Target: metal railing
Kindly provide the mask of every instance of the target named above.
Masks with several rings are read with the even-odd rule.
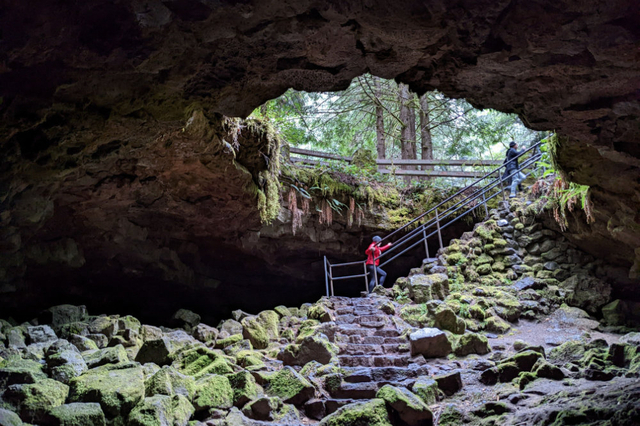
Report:
[[[387,240],[403,231],[410,230],[401,237],[388,249],[373,259],[375,263],[380,260],[380,267],[384,266],[410,250],[423,243],[427,258],[430,258],[427,239],[437,234],[439,247],[443,249],[442,230],[476,209],[484,205],[485,217],[489,214],[487,205],[488,201],[500,195],[506,202],[504,182],[521,172],[527,177],[543,167],[536,164],[540,159],[541,155],[540,150],[541,142],[538,142],[509,161],[503,164],[475,181],[401,227],[383,237],[381,242]],[[324,256],[325,283],[327,296],[334,296],[334,281],[358,278],[364,278],[366,291],[370,289],[366,261],[361,261],[333,264]],[[334,268],[342,268],[361,264],[365,273],[346,275],[334,275]],[[508,175],[504,172],[509,164],[523,158],[523,163]],[[470,190],[474,191],[455,202],[454,199]],[[377,268],[373,268],[374,280],[378,285]],[[485,180],[489,181],[482,186],[475,186]],[[525,159],[524,155],[532,153],[530,157]],[[446,203],[454,203],[445,208]],[[530,170],[526,173],[522,172],[526,169]],[[426,222],[420,224],[421,219]]]

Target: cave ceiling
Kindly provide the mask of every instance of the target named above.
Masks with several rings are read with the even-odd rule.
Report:
[[[591,251],[632,268],[632,277],[640,264],[640,86],[640,4],[635,0],[583,1],[579,0],[355,1],[216,1],[212,0],[8,1],[0,3],[0,156],[0,181],[3,191],[3,250],[14,255],[31,241],[52,241],[62,246],[58,255],[71,264],[81,248],[73,248],[82,234],[91,235],[95,258],[108,251],[110,260],[135,276],[137,267],[120,259],[133,255],[122,247],[136,247],[136,259],[155,252],[147,261],[180,264],[198,257],[198,248],[207,245],[207,234],[226,239],[235,232],[235,247],[241,252],[253,239],[242,228],[260,229],[258,217],[240,191],[252,177],[220,173],[224,150],[213,152],[183,129],[196,110],[216,123],[222,115],[244,117],[258,106],[288,90],[329,91],[345,89],[353,78],[366,73],[403,82],[419,93],[436,89],[453,98],[464,98],[477,107],[517,113],[531,129],[556,131],[564,137],[558,151],[559,163],[571,180],[591,186],[596,225],[569,227],[568,237]],[[150,234],[156,235],[152,249],[130,241],[148,241]],[[193,152],[206,157],[219,154],[214,160],[193,160]],[[192,282],[207,271],[187,272]],[[96,234],[109,240],[110,244],[96,244]],[[5,287],[17,286],[5,272]],[[173,242],[158,243],[170,233]],[[189,215],[207,219],[189,222]],[[171,192],[173,203],[161,198]],[[119,249],[108,248],[120,240]]]

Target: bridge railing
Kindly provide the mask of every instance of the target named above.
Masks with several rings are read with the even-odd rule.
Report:
[[[506,202],[504,182],[521,171],[528,176],[544,167],[538,164],[541,156],[540,150],[541,142],[533,145],[510,161],[506,162],[446,199],[403,226],[383,237],[382,241],[388,240],[402,232],[407,232],[396,240],[393,245],[373,261],[380,261],[380,266],[386,265],[419,245],[423,244],[427,259],[429,256],[428,238],[438,236],[439,247],[443,249],[442,230],[468,214],[483,206],[486,216],[488,216],[487,201],[499,196]],[[361,261],[331,264],[325,255],[324,260],[325,280],[327,296],[334,295],[334,282],[347,279],[364,278],[366,291],[369,283],[366,261]],[[363,268],[363,273],[344,275],[336,274],[334,270],[359,265]],[[504,172],[510,164],[519,160],[524,160],[519,168],[508,174]],[[373,267],[375,283],[378,283],[377,270]],[[456,196],[461,198],[456,201]],[[444,206],[448,203],[452,205]]]

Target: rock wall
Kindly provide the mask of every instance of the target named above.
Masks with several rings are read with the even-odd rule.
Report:
[[[247,166],[252,176],[227,169],[230,157],[247,155],[254,164],[264,161],[257,146],[241,151],[214,143],[217,159],[200,140],[186,141],[181,131],[196,109],[214,123],[212,132],[224,134],[219,113],[242,116],[290,87],[310,91],[345,89],[353,77],[366,72],[407,83],[419,93],[436,88],[451,97],[466,97],[473,105],[517,113],[534,129],[554,129],[566,137],[558,150],[560,163],[572,180],[592,186],[596,225],[572,228],[576,244],[638,273],[639,254],[639,94],[640,68],[637,2],[629,0],[598,2],[536,0],[524,2],[486,0],[456,4],[444,0],[352,3],[347,2],[277,1],[215,4],[205,0],[145,1],[129,0],[55,4],[40,0],[4,4],[0,18],[3,33],[0,48],[0,140],[2,200],[3,266],[6,283],[23,275],[22,258],[59,263],[72,269],[83,263],[97,274],[74,285],[107,294],[110,285],[126,276],[140,298],[150,291],[171,292],[173,279],[195,285],[210,297],[217,284],[208,267],[205,253],[225,255],[225,266],[263,265],[252,257],[243,258],[241,245],[216,235],[232,232],[256,232],[259,215],[254,209],[245,209],[243,183],[261,184],[258,167]],[[76,279],[60,273],[43,294],[53,298],[60,287],[72,284]],[[183,201],[165,204],[158,215],[143,207],[163,204],[156,198],[167,191]],[[148,247],[147,234],[159,240],[175,235],[167,245]],[[117,245],[104,251],[90,249],[100,240]],[[34,297],[39,279],[26,278]],[[195,152],[205,157],[210,167],[192,158]],[[150,165],[145,157],[156,155],[161,159]],[[31,229],[26,235],[14,231],[17,226]],[[224,267],[213,275],[232,275]],[[133,206],[128,214],[117,209],[122,206]],[[27,190],[33,196],[13,197]],[[17,307],[22,303],[7,301],[7,305]],[[37,275],[47,278],[44,267]],[[265,281],[251,288],[264,288]]]

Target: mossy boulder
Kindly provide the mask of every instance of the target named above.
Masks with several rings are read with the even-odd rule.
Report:
[[[447,264],[452,266],[459,265],[457,266],[467,263],[467,257],[462,253],[458,252],[455,252],[451,253],[446,256],[446,260]]]
[[[143,367],[133,367],[117,369],[112,369],[108,364],[89,371],[81,376],[74,378],[70,381],[70,387],[69,402],[99,402],[108,420],[118,416],[125,417],[144,396],[145,393]]]
[[[533,367],[540,358],[544,359],[542,354],[536,351],[530,350],[525,350],[510,357],[502,361],[504,363],[515,363],[520,371],[531,371]]]
[[[274,311],[262,311],[259,315],[245,318],[241,321],[243,328],[243,336],[250,341],[253,347],[257,349],[264,349],[268,347],[270,340],[276,340],[279,336],[279,315]]]
[[[316,390],[309,381],[290,367],[286,366],[275,374],[269,377],[266,389],[268,395],[280,397],[286,403],[290,403],[296,405],[300,405],[312,398]]]
[[[49,411],[43,424],[54,426],[106,426],[106,420],[99,403],[71,403],[69,404],[61,405],[53,408]]]
[[[200,378],[196,383],[196,395],[192,401],[196,411],[202,411],[212,409],[228,409],[233,406],[234,396],[234,392],[227,377],[219,375],[210,375]]]
[[[23,426],[24,424],[18,415],[12,411],[6,409],[0,408],[0,426]]]
[[[200,346],[182,351],[178,354],[173,366],[177,368],[181,373],[198,378],[208,374],[226,374],[233,373],[233,369],[224,355],[208,348]]]
[[[169,396],[178,395],[182,395],[191,400],[195,393],[195,379],[191,376],[180,373],[178,370],[171,366],[164,366],[149,378],[145,382],[145,396],[150,397],[157,395],[165,395]]]
[[[257,384],[254,377],[247,371],[242,371],[234,374],[226,375],[233,390],[233,402],[236,407],[241,407],[251,400],[257,397],[261,391],[260,387]]]
[[[43,365],[36,361],[23,359],[18,356],[11,356],[6,359],[1,366],[0,371],[0,388],[2,388],[14,384],[31,383],[35,383],[40,380],[47,378],[47,376],[43,371]]]
[[[141,401],[131,412],[128,419],[128,426],[186,426],[195,410],[189,400],[182,395],[166,396],[168,395],[157,395],[152,397],[148,397]]]
[[[115,346],[97,350],[84,352],[82,356],[88,367],[93,368],[108,364],[116,364],[128,361],[127,353],[123,345],[119,344]]]
[[[511,327],[511,325],[498,316],[489,316],[485,321],[485,330],[501,334],[503,334],[509,331]]]
[[[251,350],[243,350],[235,353],[236,359],[236,363],[240,366],[249,370],[261,369],[265,366],[262,354]]]
[[[600,309],[610,300],[611,292],[611,285],[607,282],[586,274],[578,274],[570,277],[560,284],[567,293],[567,304],[583,309],[589,313],[594,315],[599,313]]]
[[[310,336],[305,337],[300,344],[291,344],[284,347],[278,355],[278,359],[282,360],[284,365],[298,365],[303,366],[312,361],[316,361],[322,364],[326,364],[330,363],[332,359],[338,352],[337,346],[330,342],[324,334],[315,334]]]
[[[492,268],[490,264],[481,264],[476,267],[476,271],[479,275],[483,276],[484,275],[489,275],[493,272]]]
[[[22,420],[31,423],[40,423],[50,409],[64,404],[69,394],[69,386],[51,379],[43,379],[36,383],[10,387],[2,397],[17,407]]]
[[[482,335],[474,333],[468,333],[461,336],[455,344],[454,354],[457,356],[465,356],[471,354],[476,354],[483,355],[491,351],[489,346],[488,339]]]
[[[66,305],[58,305],[47,309],[38,316],[38,320],[40,324],[50,324],[55,331],[58,333],[63,325],[78,322],[83,322],[87,320],[88,316],[86,307],[82,305],[78,306],[64,304]]]
[[[416,381],[413,386],[412,390],[417,396],[421,398],[424,403],[428,405],[431,405],[437,402],[438,398],[438,385],[436,381],[430,378],[421,376]]]
[[[234,345],[242,341],[244,338],[242,334],[235,334],[224,338],[223,338],[216,340],[214,347],[217,349],[223,349],[230,346]]]
[[[465,417],[463,411],[454,404],[447,404],[443,409],[440,414],[438,422],[438,426],[457,426],[462,424]]]
[[[332,316],[330,311],[325,305],[321,303],[317,303],[312,306],[308,309],[307,316],[309,319],[313,319],[322,322],[327,322],[332,321]]]
[[[273,309],[280,317],[281,318],[292,316],[291,310],[285,306],[284,305],[280,305],[278,306],[277,306]]]
[[[580,360],[584,356],[586,349],[584,342],[573,340],[575,341],[568,341],[555,348],[551,349],[548,356],[548,360],[554,363],[561,364]]]
[[[170,364],[173,360],[177,352],[189,345],[199,343],[193,337],[189,335],[183,330],[179,330],[169,333],[161,334],[159,338],[150,335],[144,339],[144,342],[137,354],[135,360],[141,363],[147,363],[152,362],[160,366]]]
[[[341,407],[337,411],[323,419],[318,426],[393,426],[386,407],[386,401],[377,398],[364,402],[358,402]]]
[[[45,351],[46,356],[47,370],[52,378],[61,382],[68,384],[71,379],[84,373],[88,368],[82,356],[77,349],[77,348],[64,340],[58,340]]]
[[[408,290],[409,296],[411,298],[417,303],[424,303],[431,300],[436,299],[444,300],[449,293],[449,279],[448,275],[440,273],[424,275],[417,275],[410,277],[406,284],[400,286],[407,290]]]
[[[416,395],[405,388],[388,385],[384,385],[376,394],[376,398],[383,399],[392,410],[397,413],[400,419],[407,424],[411,426],[416,426],[431,423],[433,415],[427,405]]]
[[[446,305],[442,304],[436,311],[435,316],[435,327],[444,330],[448,330],[455,334],[464,334],[466,326],[464,320],[458,317],[452,309]]]
[[[541,378],[545,378],[553,380],[561,380],[565,378],[564,372],[558,367],[548,362],[542,358],[540,358],[533,367],[532,371],[537,377]]]

